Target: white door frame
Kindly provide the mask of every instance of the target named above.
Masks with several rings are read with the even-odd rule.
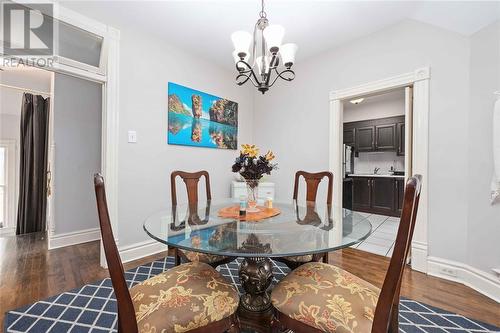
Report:
[[[55,62],[53,67],[43,68],[51,71],[64,74],[99,83],[102,85],[102,105],[101,172],[105,179],[108,210],[115,238],[118,245],[118,178],[119,112],[119,57],[120,31],[68,9],[58,5],[56,13],[59,19],[85,30],[89,30],[102,36],[107,40],[106,47],[107,56],[106,73],[102,75],[64,64]],[[56,222],[52,215],[52,224],[49,228],[48,239],[49,250]],[[101,266],[106,267],[104,252],[101,244],[100,258]],[[55,167],[52,162],[52,172]],[[54,194],[58,190],[53,188]],[[52,153],[51,159],[55,158]],[[55,91],[51,91],[54,96]]]
[[[329,169],[336,175],[342,175],[343,119],[343,102],[360,96],[383,92],[407,86],[413,86],[413,116],[412,129],[408,132],[413,134],[412,145],[413,161],[412,165],[413,173],[422,175],[423,179],[419,210],[412,243],[411,258],[412,268],[422,272],[427,272],[428,241],[427,229],[428,217],[428,189],[429,123],[429,95],[430,67],[423,67],[411,72],[345,89],[338,90],[330,92],[330,128]],[[343,177],[338,176],[334,178],[334,207],[342,207],[342,185]],[[336,210],[336,219],[341,219],[341,210]]]

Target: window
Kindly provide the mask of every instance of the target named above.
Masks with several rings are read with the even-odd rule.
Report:
[[[0,140],[0,234],[8,234],[13,232],[16,224],[16,218],[17,214],[16,209],[17,203],[16,192],[16,145],[14,140]]]

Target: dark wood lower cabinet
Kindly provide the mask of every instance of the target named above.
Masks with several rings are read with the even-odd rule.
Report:
[[[395,196],[396,194],[394,190],[395,178],[372,178],[371,181],[371,206],[372,210],[376,211],[381,214],[390,215],[394,213],[395,209]]]
[[[353,191],[352,196],[353,200],[352,205],[354,211],[360,211],[369,210],[371,205],[371,194],[370,179],[372,178],[366,177],[353,177]]]
[[[402,212],[405,183],[404,179],[399,178],[395,180],[396,190],[396,194],[397,192],[396,201],[396,210],[400,216]]]
[[[352,177],[353,180],[352,195],[353,200],[352,205],[354,211],[358,211],[377,214],[393,216],[399,217],[401,213],[404,190],[404,179],[391,177]]]

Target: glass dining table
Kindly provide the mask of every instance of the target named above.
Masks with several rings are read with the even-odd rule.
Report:
[[[277,258],[310,255],[317,258],[319,254],[348,247],[360,242],[370,235],[372,228],[370,221],[360,213],[319,203],[273,202],[272,208],[258,206],[259,211],[240,216],[237,202],[232,199],[213,200],[193,205],[184,204],[173,206],[153,214],[146,219],[143,226],[146,233],[157,241],[175,248],[215,255],[243,258],[239,268],[239,278],[245,293],[241,297],[240,303],[247,311],[258,312],[266,311],[271,307],[270,296],[268,289],[273,278],[271,258]]]

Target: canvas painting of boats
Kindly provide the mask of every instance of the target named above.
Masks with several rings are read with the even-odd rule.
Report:
[[[238,119],[238,103],[177,84],[168,82],[168,144],[225,149],[237,149]]]

